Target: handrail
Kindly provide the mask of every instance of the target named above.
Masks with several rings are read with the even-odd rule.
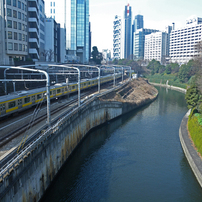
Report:
[[[54,121],[53,122],[52,127],[49,127],[45,132],[41,134],[33,141],[24,148],[17,154],[4,165],[0,170],[0,180],[2,177],[2,181],[4,175],[9,172],[9,170],[13,168],[14,167],[16,163],[20,163],[20,162],[24,157],[26,155],[35,148],[49,136],[53,133],[57,131],[60,128],[58,128],[63,122],[64,121],[68,120],[75,112],[85,107],[86,106],[86,102],[75,108],[70,108],[70,113],[69,111],[66,115],[64,114],[63,118],[58,120],[58,116],[57,119]],[[120,85],[101,93],[96,94],[87,101],[87,103],[89,103],[97,97],[99,97],[109,93],[127,84],[130,81],[128,81],[125,83]],[[35,134],[35,135],[40,133],[42,129],[40,128]]]

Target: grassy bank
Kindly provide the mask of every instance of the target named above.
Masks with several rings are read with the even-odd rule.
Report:
[[[165,75],[155,74],[153,75],[149,75],[145,77],[149,80],[149,82],[157,83],[166,84],[168,80],[168,84],[174,86],[179,87],[185,89],[187,88],[187,84],[183,83],[180,82],[175,75]]]
[[[193,110],[192,113],[190,115],[188,122],[188,129],[191,137],[198,152],[202,155],[202,115],[200,114],[193,114]]]

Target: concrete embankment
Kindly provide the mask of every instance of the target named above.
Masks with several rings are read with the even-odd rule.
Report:
[[[157,97],[158,91],[152,86],[145,81],[140,79],[141,80],[135,80],[114,91],[97,97],[95,96],[86,102],[82,104],[80,108],[74,110],[70,113],[65,115],[54,125],[45,132],[42,133],[39,138],[29,146],[23,150],[23,152],[5,168],[1,169],[0,182],[0,201],[4,202],[39,201],[64,163],[89,131],[93,128],[97,126],[124,114],[134,109],[149,103],[153,101]]]
[[[155,83],[149,82],[150,84],[155,86],[159,86],[171,89],[181,92],[186,93],[186,89],[185,89],[178,87],[170,85]]]
[[[179,135],[181,144],[186,157],[192,170],[196,177],[201,187],[202,187],[202,160],[195,148],[194,149],[193,143],[190,136],[189,136],[187,127],[188,117],[190,113],[190,111],[189,110],[182,120],[179,131]]]

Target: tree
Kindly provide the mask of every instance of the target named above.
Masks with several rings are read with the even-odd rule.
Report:
[[[186,101],[188,105],[189,110],[190,109],[196,107],[199,100],[199,92],[196,85],[192,85],[187,91],[185,97]]]
[[[93,46],[92,50],[93,48],[93,50],[91,54],[92,54],[93,60],[96,64],[101,64],[101,62],[103,59],[102,53],[98,51],[98,50],[97,46]]]
[[[185,64],[181,65],[181,66],[179,70],[178,77],[181,82],[187,82],[189,79],[190,78],[189,73],[189,67]]]

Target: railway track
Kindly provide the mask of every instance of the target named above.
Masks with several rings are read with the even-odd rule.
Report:
[[[45,111],[43,114],[39,116],[35,119],[32,121],[28,123],[21,123],[19,124],[14,123],[13,125],[15,124],[15,129],[10,129],[13,131],[8,132],[0,137],[0,147],[1,147],[5,145],[11,141],[15,138],[29,130],[29,128],[34,126],[45,120],[47,117],[47,115]],[[75,98],[60,106],[56,108],[51,110],[51,116],[52,116],[57,113],[61,112],[62,110],[66,109],[71,105],[76,102],[77,102],[77,98]],[[81,100],[85,98],[85,97],[90,95],[91,94],[96,92],[96,90],[89,90],[81,96]],[[105,88],[109,88],[112,87],[106,84],[105,84],[101,87]],[[29,115],[31,116],[35,115],[33,114]],[[10,123],[8,127],[10,127],[11,124]],[[18,125],[17,129],[16,126],[16,125]],[[77,105],[78,104],[74,105],[77,106]],[[5,128],[4,126],[3,128]],[[0,129],[1,131],[1,127]]]
[[[17,158],[18,154],[21,150],[22,149],[22,151],[24,146],[25,147],[29,145],[34,141],[41,135],[41,131],[46,130],[48,127],[47,123],[42,126],[42,125],[38,128],[38,132],[37,129],[33,134],[35,135],[30,135],[23,144],[22,148],[20,148],[18,152],[18,147],[22,147],[18,145],[12,147],[12,148],[4,157],[0,159],[0,171],[2,170],[9,164],[12,159]],[[62,117],[71,112],[77,105],[77,103],[73,105],[72,104],[76,101],[77,101],[77,97],[76,99],[72,100],[61,107],[56,109],[56,110],[51,111],[51,115],[53,115],[53,113],[58,113],[56,112],[60,111],[60,114],[56,116],[54,120],[50,122],[53,124],[53,125],[57,123],[59,119],[60,115]],[[87,96],[91,94],[96,92],[95,88],[94,90],[89,90],[85,95],[84,92],[81,98],[82,99]],[[36,125],[38,123],[45,120],[46,119],[46,115],[42,115],[44,116],[40,117],[40,121],[38,118],[37,120],[34,124]],[[105,86],[105,90],[111,88],[112,82],[110,86],[109,83],[102,86],[102,90]],[[18,135],[13,133],[8,135],[7,139],[8,137],[9,139],[9,135],[12,136],[13,139],[14,137],[20,135],[19,133]],[[22,126],[21,128],[26,128],[26,126]],[[66,108],[65,111],[61,111],[65,108]],[[23,129],[22,130],[20,133],[22,134]],[[38,126],[39,125],[35,126],[38,127]],[[2,140],[1,138],[0,142]],[[11,141],[11,140],[12,139],[8,140]],[[68,107],[69,105],[69,108],[66,107]],[[18,129],[16,130],[19,130],[19,128]],[[71,104],[72,106],[70,106]],[[33,127],[33,124],[32,125]]]

